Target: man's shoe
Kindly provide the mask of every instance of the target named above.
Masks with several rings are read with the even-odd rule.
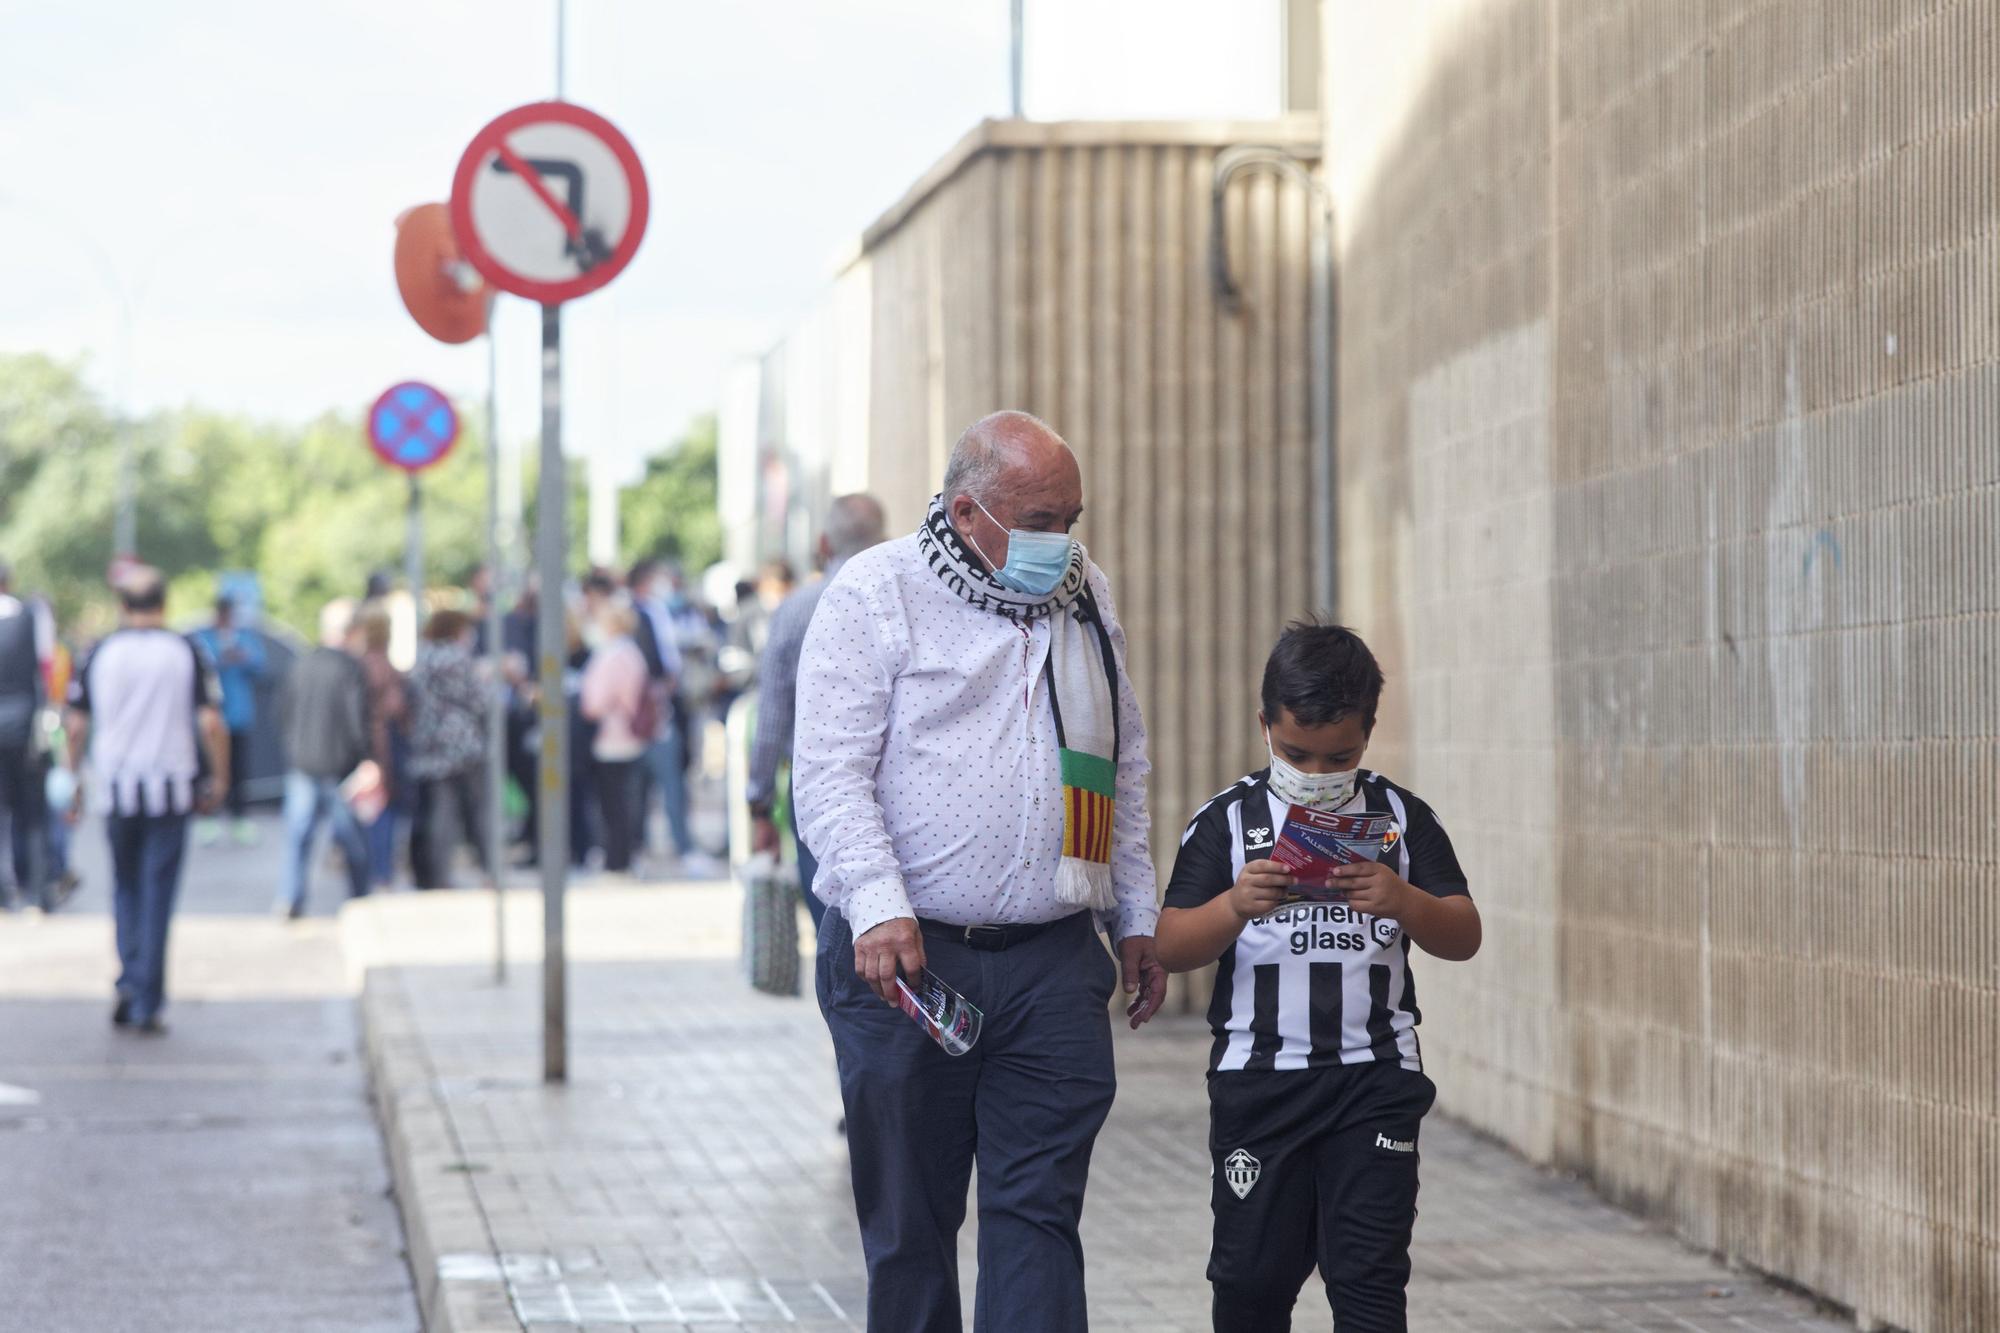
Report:
[[[123,1028],[131,1025],[131,1006],[129,997],[120,995],[117,1000],[111,1018],[112,1025]]]
[[[158,1014],[154,1014],[140,1021],[135,1026],[135,1030],[142,1035],[153,1036],[164,1036],[170,1030]]]

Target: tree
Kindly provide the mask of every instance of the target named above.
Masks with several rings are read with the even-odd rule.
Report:
[[[358,413],[329,412],[302,426],[275,424],[190,407],[129,422],[137,472],[138,554],[170,578],[170,615],[177,621],[205,614],[221,571],[253,570],[262,583],[267,616],[310,636],[326,600],[359,596],[372,569],[402,570],[408,478],[378,460],[367,445]],[[31,354],[0,357],[0,553],[15,565],[21,590],[49,595],[64,625],[102,626],[112,618],[104,581],[114,525],[120,424],[70,366]],[[667,452],[649,462],[643,480],[619,496],[624,557],[666,554],[696,572],[721,558],[714,418],[703,417]],[[485,446],[474,422],[448,459],[422,474],[428,588],[458,579],[486,557]],[[580,465],[570,478],[571,569],[582,568],[587,497]],[[511,556],[526,565],[533,556],[526,541]],[[533,497],[535,464],[529,461],[526,494]]]
[[[722,559],[723,548],[722,524],[717,504],[717,428],[714,414],[704,414],[691,422],[685,434],[670,449],[648,460],[642,480],[622,490],[619,497],[621,555],[628,564],[645,555],[675,559],[693,575]]]
[[[267,615],[309,634],[325,600],[359,595],[372,568],[401,569],[407,480],[375,459],[356,416],[330,412],[300,429],[189,409],[147,417],[131,424],[138,482],[138,554],[168,574],[175,619],[203,612],[220,570],[254,570],[262,579]],[[95,624],[109,620],[109,595],[103,584],[116,507],[117,424],[71,368],[38,356],[0,357],[0,551],[13,559],[22,590],[48,594],[65,625],[90,612]],[[484,443],[471,431],[449,459],[424,474],[427,582],[456,576],[485,557]]]

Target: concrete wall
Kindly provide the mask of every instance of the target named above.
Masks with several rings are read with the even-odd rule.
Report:
[[[1667,1219],[1686,1236],[1905,1328],[2000,1328],[2000,572],[2000,6],[1989,0],[1330,0],[1325,16],[1327,169],[1340,217],[1341,612],[1378,646],[1394,691],[1371,759],[1433,798],[1458,843],[1490,925],[1486,951],[1470,965],[1425,967],[1426,1048],[1447,1108]]]
[[[1241,308],[1222,309],[1211,274],[1211,185],[1217,152],[1243,142],[1317,150],[1314,119],[1262,123],[988,123],[959,145],[863,238],[873,294],[870,485],[888,504],[894,529],[913,527],[940,482],[949,447],[963,426],[996,407],[1024,408],[1049,420],[1077,450],[1085,473],[1087,513],[1078,534],[1111,578],[1153,744],[1153,808],[1162,873],[1170,866],[1182,822],[1216,789],[1261,762],[1254,701],[1264,659],[1284,620],[1309,608],[1309,202],[1305,190],[1267,175],[1236,177],[1224,197],[1224,222]]]

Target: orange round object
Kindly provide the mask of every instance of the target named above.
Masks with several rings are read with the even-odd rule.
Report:
[[[465,344],[486,331],[491,297],[489,285],[464,261],[454,236],[447,207],[442,203],[428,203],[411,208],[398,217],[394,264],[397,284],[404,304],[420,328],[446,344]]]

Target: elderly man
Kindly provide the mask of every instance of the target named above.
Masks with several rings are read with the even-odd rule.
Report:
[[[834,1040],[845,1102],[856,1204],[870,1276],[868,1327],[876,1333],[933,1333],[960,1328],[956,1241],[973,1161],[979,1165],[979,1276],[974,1327],[994,1333],[1056,1333],[1087,1328],[1080,1218],[1091,1149],[1115,1093],[1108,1004],[1121,972],[1134,1028],[1158,1010],[1166,977],[1154,954],[1155,880],[1148,844],[1146,740],[1106,579],[1068,533],[1083,514],[1082,476],[1071,449],[1042,421],[1006,411],[975,422],[956,443],[943,484],[917,533],[856,554],[824,591],[806,637],[799,676],[796,762],[801,828],[821,867],[813,888],[830,909],[819,940],[817,991]],[[984,1030],[970,1051],[954,1058],[894,1007],[899,975],[917,983],[927,969],[984,1011]],[[1097,940],[1100,927],[1114,939],[1122,969]]]

